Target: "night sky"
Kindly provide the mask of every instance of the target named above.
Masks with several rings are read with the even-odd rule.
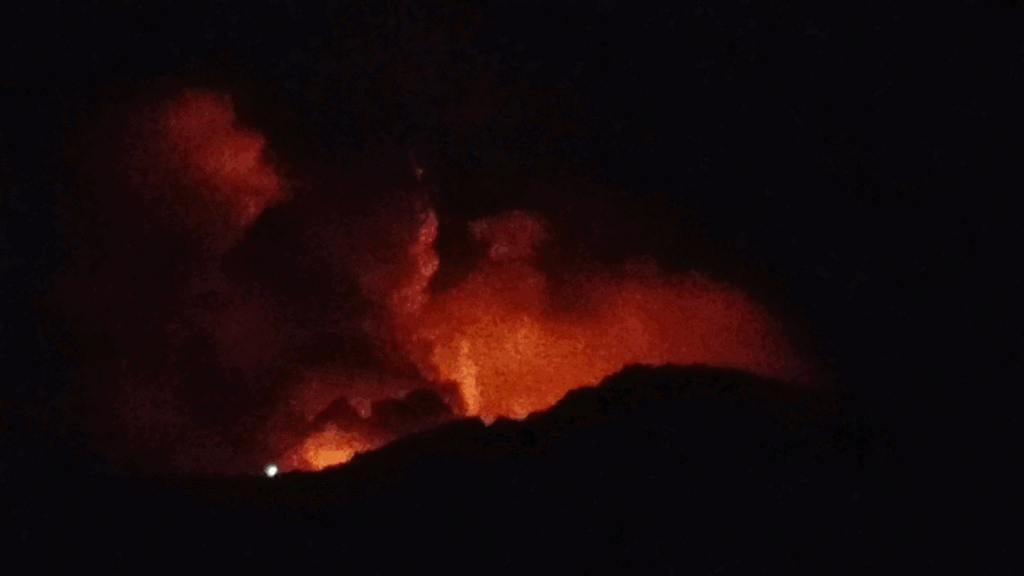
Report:
[[[191,426],[233,445],[189,470],[253,472],[272,449],[255,441],[287,399],[294,373],[342,364],[346,373],[388,373],[377,389],[428,388],[427,405],[447,392],[418,373],[386,301],[375,299],[365,279],[393,264],[415,240],[425,206],[435,213],[437,267],[423,290],[437,296],[462,284],[487,256],[487,232],[475,232],[472,223],[511,211],[541,216],[549,232],[533,266],[544,273],[557,296],[572,305],[574,278],[656,263],[665,274],[699,273],[742,291],[781,326],[819,384],[830,386],[848,416],[942,469],[969,466],[978,477],[1001,477],[1000,441],[1017,428],[1004,365],[1020,366],[1019,305],[1004,304],[1021,289],[1012,249],[1021,240],[1013,206],[1021,188],[1020,104],[1024,79],[1023,11],[1012,3],[959,2],[923,13],[884,2],[862,2],[848,9],[795,3],[491,2],[172,3],[164,7],[123,3],[41,3],[5,10],[0,85],[0,260],[2,283],[0,471],[5,481],[48,475],[97,476],[181,470],[174,425],[145,427],[110,406],[159,419],[161,393],[188,407]],[[210,190],[262,190],[256,212],[233,200],[213,206],[204,195],[160,196],[184,188],[173,152],[123,144],[128,133],[154,143],[164,114],[221,119],[229,145],[260,147],[262,157],[241,176],[228,169]],[[239,346],[216,325],[226,317],[242,327]],[[146,381],[147,394],[123,392],[124,381]],[[188,142],[179,162],[202,162],[187,155],[207,144]],[[156,191],[151,200],[135,200],[132,186]],[[182,287],[213,286],[206,301]]]

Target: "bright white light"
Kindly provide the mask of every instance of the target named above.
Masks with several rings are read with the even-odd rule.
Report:
[[[278,473],[278,468],[275,463],[271,463],[265,466],[264,471],[267,477],[273,477]]]

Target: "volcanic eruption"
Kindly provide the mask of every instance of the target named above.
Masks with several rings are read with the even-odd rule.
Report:
[[[445,217],[433,206],[437,191],[419,183],[424,170],[416,162],[386,166],[397,176],[284,179],[265,153],[266,140],[255,130],[239,126],[230,97],[208,90],[187,89],[128,110],[88,166],[99,207],[99,247],[88,261],[70,266],[56,285],[55,296],[68,314],[110,343],[105,356],[89,365],[82,378],[84,395],[91,404],[90,430],[104,450],[145,470],[218,473],[252,472],[274,462],[274,471],[315,470],[349,461],[354,455],[452,418],[519,418],[550,407],[572,389],[594,385],[628,365],[699,364],[740,369],[798,386],[814,385],[813,371],[787,338],[785,327],[739,289],[697,273],[670,273],[648,258],[553,275],[542,255],[564,232],[557,221],[534,209],[513,209],[466,221]],[[435,277],[446,262],[436,243],[441,227],[458,227],[477,255],[455,279],[440,287]]]

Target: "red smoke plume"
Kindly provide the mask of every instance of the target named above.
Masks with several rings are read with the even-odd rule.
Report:
[[[239,127],[227,96],[189,89],[165,101],[135,109],[98,161],[100,196],[110,220],[128,224],[109,227],[106,256],[97,268],[64,274],[58,293],[70,313],[94,322],[114,343],[114,360],[96,365],[88,382],[99,437],[113,438],[105,446],[150,469],[214,472],[256,471],[272,459],[283,469],[318,469],[347,461],[355,454],[453,417],[516,418],[550,407],[572,389],[595,384],[629,364],[699,363],[740,369],[802,385],[811,384],[808,368],[785,339],[780,325],[737,289],[696,275],[670,275],[650,262],[550,281],[537,260],[559,230],[541,214],[515,210],[468,223],[468,230],[486,254],[458,284],[435,293],[430,284],[442,263],[434,245],[441,224],[427,197],[410,181],[403,192],[384,182],[302,194],[246,237],[262,211],[287,197],[282,178],[264,156],[264,140],[258,133]],[[144,264],[172,245],[177,238],[186,249],[165,270]],[[146,295],[127,313],[122,306],[128,293]],[[271,228],[284,239],[261,244]],[[408,169],[419,180],[419,166]]]
[[[237,242],[245,230],[265,208],[287,196],[282,180],[265,156],[265,140],[258,132],[239,126],[230,97],[206,90],[187,88],[169,98],[135,104],[109,124],[87,169],[98,181],[105,204],[107,223],[129,228],[136,235],[158,230],[173,236],[173,240],[205,253],[223,253]]]
[[[476,416],[488,421],[501,417],[519,418],[551,406],[572,389],[595,384],[629,364],[706,364],[740,369],[806,386],[811,383],[805,366],[784,338],[781,327],[738,290],[697,276],[672,276],[660,272],[655,265],[632,266],[613,274],[576,278],[572,284],[574,307],[560,305],[532,260],[548,234],[546,222],[538,215],[515,211],[470,223],[469,227],[475,238],[487,243],[487,256],[462,283],[434,296],[427,289],[439,262],[431,244],[436,235],[437,217],[428,209],[406,255],[407,265],[381,285],[393,286],[377,295],[390,304],[391,333],[428,382],[452,382],[458,391],[453,405],[460,416]],[[299,449],[302,458],[288,458],[285,467],[319,468],[347,461],[357,452],[373,448],[386,440],[331,427],[308,436]]]

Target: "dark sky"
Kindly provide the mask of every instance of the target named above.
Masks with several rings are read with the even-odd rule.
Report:
[[[893,426],[942,422],[996,362],[1019,359],[1021,336],[1001,298],[1020,290],[1010,249],[1020,232],[1009,208],[1021,190],[1019,108],[1024,71],[1021,9],[1001,3],[959,2],[923,13],[886,2],[864,2],[848,9],[787,3],[686,3],[609,2],[364,2],[168,4],[166,8],[120,3],[37,3],[5,10],[0,98],[4,116],[0,145],[3,300],[4,414],[12,454],[31,446],[75,445],[67,380],[88,352],[45,298],[50,281],[78,245],[89,243],[83,222],[91,207],[78,176],[98,121],[163,86],[201,86],[234,94],[239,119],[264,134],[276,159],[300,174],[415,150],[436,190],[442,230],[438,249],[457,255],[461,240],[443,227],[514,207],[543,207],[550,199],[530,185],[540,181],[580,191],[565,203],[628,216],[638,226],[621,241],[605,240],[600,257],[612,260],[646,252],[679,269],[697,267],[737,283],[799,326],[808,345],[829,362],[846,389]],[[908,414],[907,400],[925,408]],[[988,337],[1013,345],[985,345]]]

